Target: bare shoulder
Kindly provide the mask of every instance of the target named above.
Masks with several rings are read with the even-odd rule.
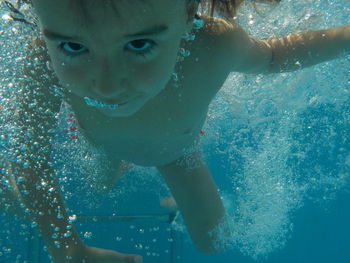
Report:
[[[245,43],[249,42],[249,37],[240,25],[232,21],[229,22],[223,19],[212,17],[205,16],[201,16],[201,18],[204,22],[204,26],[198,33],[199,38],[198,45],[200,45],[203,50],[209,51],[212,55],[210,58],[211,61],[219,60],[221,64],[221,70],[226,71],[231,71],[232,67],[233,57],[235,62],[237,61],[237,57],[242,55],[240,55],[244,48]]]
[[[271,60],[271,49],[265,40],[259,40],[252,37],[238,24],[233,21],[228,22],[222,19],[210,17],[200,17],[205,21],[205,26],[202,31],[202,34],[205,41],[215,48],[215,52],[222,62],[223,70],[227,70],[231,72],[254,73],[260,73],[265,72]]]
[[[201,18],[204,22],[204,26],[201,31],[202,35],[206,38],[216,42],[216,44],[223,45],[227,44],[227,42],[231,42],[235,39],[240,35],[245,33],[243,29],[236,23],[234,21],[230,22],[227,21],[223,19],[213,17],[205,16],[201,16]]]
[[[191,87],[200,87],[199,91],[202,95],[204,90],[209,102],[220,89],[231,71],[231,60],[227,57],[228,48],[227,37],[232,30],[233,25],[222,19],[205,16],[200,15],[205,25],[201,29],[197,31],[195,41],[190,46],[191,55],[185,62],[189,65],[184,68],[194,76],[201,76],[200,80],[195,85],[191,82]]]
[[[229,22],[225,20],[219,18],[209,17],[203,17],[205,24],[203,31],[205,37],[214,41],[216,46],[223,52],[224,56],[228,56],[230,57],[238,55],[239,56],[250,46],[253,39],[248,34],[239,24],[234,21]]]

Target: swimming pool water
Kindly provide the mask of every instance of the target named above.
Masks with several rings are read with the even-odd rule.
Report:
[[[223,196],[228,212],[228,219],[234,234],[227,242],[233,246],[231,250],[219,256],[205,256],[197,253],[185,232],[175,232],[179,235],[169,240],[169,223],[154,220],[116,223],[99,221],[98,217],[78,227],[89,243],[108,248],[126,248],[126,252],[143,254],[146,262],[267,262],[350,263],[350,237],[349,184],[350,146],[349,142],[350,126],[349,90],[350,86],[350,57],[345,55],[339,59],[295,72],[262,76],[231,74],[211,105],[207,121],[204,127],[205,135],[202,139],[203,153]],[[158,206],[159,198],[167,194],[166,188],[154,169],[135,167],[109,195],[103,196],[92,193],[78,171],[81,167],[73,162],[64,165],[64,158],[70,153],[84,157],[85,169],[93,169],[99,164],[93,162],[94,152],[89,152],[86,145],[69,145],[64,143],[64,139],[58,136],[55,142],[61,146],[61,155],[56,158],[67,202],[72,214],[87,215],[157,214],[166,212]],[[319,29],[348,24],[350,20],[350,1],[336,0],[283,1],[272,9],[266,6],[257,6],[265,13],[258,15],[251,5],[244,6],[238,20],[252,35],[262,38],[272,35],[281,36],[298,30]],[[19,25],[11,34],[4,34],[11,28],[16,28],[2,21],[1,28],[1,45],[0,71],[2,80],[0,92],[3,108],[12,106],[11,88],[17,88],[14,79],[22,77],[15,73],[16,63],[21,63],[20,41],[8,41],[9,36],[13,40],[20,39],[16,31],[22,30]],[[19,220],[15,222],[7,216],[3,216],[0,237],[0,262],[16,262],[16,256],[21,255],[17,262],[25,262],[31,229]],[[175,258],[170,256],[169,243],[177,243]],[[13,130],[3,122],[2,126],[7,134]],[[176,228],[181,228],[181,220],[172,225]],[[48,259],[43,256],[41,263]],[[80,203],[75,203],[78,196]]]

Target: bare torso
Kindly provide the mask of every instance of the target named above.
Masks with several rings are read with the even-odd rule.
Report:
[[[171,79],[163,91],[150,101],[138,112],[131,117],[123,118],[113,118],[105,116],[98,111],[86,105],[82,99],[73,95],[69,95],[69,101],[74,111],[85,136],[93,145],[97,145],[105,151],[112,160],[122,160],[143,166],[159,166],[167,164],[184,155],[184,151],[191,149],[196,145],[202,127],[205,121],[209,104],[226,79],[229,72],[223,64],[223,58],[220,54],[216,37],[211,35],[212,28],[208,25],[205,29],[198,32],[195,40],[185,46],[192,54],[175,67],[179,76],[178,87],[174,87],[174,83]]]

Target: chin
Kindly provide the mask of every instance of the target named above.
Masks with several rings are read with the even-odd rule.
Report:
[[[135,113],[136,115],[137,110],[133,111],[115,111],[100,109],[99,111],[104,115],[108,117],[117,118],[125,118],[133,116]]]

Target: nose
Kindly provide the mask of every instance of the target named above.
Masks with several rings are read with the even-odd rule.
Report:
[[[125,77],[124,76],[124,72],[121,66],[119,66],[112,62],[106,60],[102,62],[95,65],[95,72],[94,76],[92,80],[92,88],[94,93],[103,98],[113,98],[125,93],[126,85]]]

